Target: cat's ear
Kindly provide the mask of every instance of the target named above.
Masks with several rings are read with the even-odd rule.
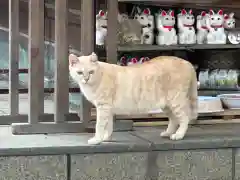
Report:
[[[234,18],[234,13],[232,11],[229,15],[230,18]]]
[[[218,15],[223,15],[223,10],[221,8],[218,12]]]
[[[70,54],[69,57],[69,66],[71,67],[75,65],[79,62],[79,60],[77,56],[73,54]]]
[[[97,62],[98,60],[98,55],[97,57],[96,53],[92,52],[90,56],[90,57],[91,62]]]
[[[213,10],[211,9],[210,8],[209,13],[210,15],[214,15],[215,14]]]

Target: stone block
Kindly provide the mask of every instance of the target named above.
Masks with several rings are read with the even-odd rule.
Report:
[[[151,156],[151,167],[147,167],[151,172],[148,173],[151,174],[151,180],[211,180],[232,180],[232,149],[226,149],[223,150],[219,149],[213,149],[211,150],[197,150],[185,151],[187,150],[181,151],[171,151],[153,152]]]
[[[240,180],[240,149],[238,148],[239,149],[234,149],[235,155],[235,180]]]
[[[121,153],[117,154],[109,153],[103,154],[94,154],[72,155],[71,158],[71,180],[145,180],[145,176],[147,172],[147,161],[148,153]]]
[[[66,156],[10,156],[6,157],[0,157],[0,179],[3,180],[24,180],[22,179],[31,180],[67,180],[67,160]]]
[[[101,154],[75,155],[71,156],[71,180],[101,180],[99,179],[108,180],[204,180],[232,180],[232,149],[218,150],[211,150],[171,151],[163,151],[144,153],[123,153],[119,154],[107,153]]]

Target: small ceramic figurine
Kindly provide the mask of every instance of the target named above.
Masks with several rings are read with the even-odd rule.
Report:
[[[209,18],[206,19],[206,24],[209,30],[209,33],[207,35],[207,44],[226,44],[227,38],[224,29],[223,25],[224,21],[223,10],[219,10],[218,13],[216,13],[212,10],[210,10],[209,13]]]
[[[107,35],[107,13],[106,13],[102,10],[100,10],[98,14],[96,16],[96,45],[100,45],[101,46],[105,44],[105,40]]]
[[[138,20],[142,27],[142,33],[141,44],[153,44],[154,38],[154,18],[152,14],[151,16],[151,12],[149,8],[144,9],[141,13],[141,11],[138,7],[138,12],[134,17],[134,19]]]
[[[151,59],[148,57],[141,57],[139,61],[140,65],[141,64]]]
[[[179,40],[179,44],[195,44],[196,42],[196,35],[194,25],[195,20],[193,14],[192,10],[190,9],[188,13],[184,8],[183,10],[182,8],[181,13],[178,14],[178,26],[179,32],[178,36]]]
[[[131,58],[130,58],[127,63],[127,66],[131,65],[136,64],[138,63],[138,59],[135,57]]]
[[[118,64],[118,65],[125,66],[127,65],[127,57],[126,56],[122,56],[119,61]]]
[[[224,14],[224,24],[223,25],[225,29],[231,29],[235,28],[235,23],[236,21],[234,17],[234,13],[233,12],[231,13],[228,15],[229,14]]]
[[[175,23],[174,11],[172,10],[170,10],[167,12],[163,10],[156,14],[156,19],[158,34],[156,37],[156,41],[158,45],[173,45],[177,44],[178,39],[177,38],[176,31],[174,27]]]
[[[197,44],[205,44],[206,42],[207,35],[208,33],[208,29],[206,25],[206,18],[208,18],[208,16],[206,12],[204,11],[202,11],[200,15],[197,16]]]

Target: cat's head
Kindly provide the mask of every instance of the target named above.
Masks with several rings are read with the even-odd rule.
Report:
[[[180,19],[181,17],[181,22],[184,24],[182,25],[191,26],[193,25],[195,21],[193,13],[194,12],[190,9],[188,12],[184,9],[182,9],[180,14],[178,14],[178,18]]]
[[[210,18],[209,16],[209,21],[211,26],[222,26],[224,22],[224,19],[223,10],[219,10],[216,14],[212,9],[209,11]]]
[[[234,17],[234,13],[230,13],[228,16],[228,14],[224,14],[224,28],[229,29],[235,28],[235,21],[236,21]]]
[[[70,74],[73,79],[80,84],[88,84],[90,85],[97,81],[99,75],[98,72],[99,66],[98,57],[94,52],[88,56],[79,56],[79,57],[73,54],[70,54],[69,57],[69,68]]]
[[[173,12],[173,10],[169,10],[167,13],[165,10],[162,10],[159,15],[157,19],[157,21],[161,21],[157,24],[160,24],[164,26],[174,26],[175,22],[174,10]]]

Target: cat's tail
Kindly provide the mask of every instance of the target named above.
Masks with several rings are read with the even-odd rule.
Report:
[[[196,73],[194,69],[193,68],[192,79],[189,91],[189,99],[190,103],[191,115],[191,120],[196,120],[198,116],[198,83]]]

